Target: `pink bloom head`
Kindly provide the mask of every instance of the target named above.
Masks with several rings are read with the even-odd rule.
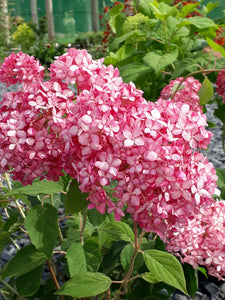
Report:
[[[224,102],[225,102],[225,69],[219,73],[217,77],[216,85],[216,89],[219,96],[220,95],[222,97]]]
[[[68,90],[66,85],[49,81],[44,83],[40,82],[29,86],[27,92],[21,91],[4,94],[0,110],[0,173],[13,170],[13,178],[20,181],[24,184],[32,183],[33,180],[38,177],[42,178],[46,178],[50,180],[57,180],[62,175],[61,156],[64,146],[63,141],[57,138],[58,134],[65,126],[65,116],[68,112],[70,105],[73,105],[73,95],[72,91]]]
[[[188,77],[188,78],[184,80],[184,79],[185,78],[181,77],[171,81],[170,84],[165,87],[162,91],[160,97],[160,99],[168,100],[168,99],[173,101],[175,102],[179,102],[179,101],[190,105],[191,110],[196,111],[202,111],[202,107],[199,104],[199,98],[198,93],[201,87],[201,83],[196,79],[192,77]],[[181,82],[181,84],[179,88],[178,87]],[[178,88],[178,91],[175,90]]]
[[[44,67],[40,65],[39,61],[37,60],[32,56],[30,56],[21,52],[17,53],[19,54],[12,53],[10,56],[6,57],[3,63],[0,68],[0,81],[4,83],[8,86],[12,84],[21,83],[22,83],[24,88],[26,89],[32,82],[42,81],[44,76]]]
[[[220,201],[218,202],[214,202],[211,206],[201,207],[198,212],[185,222],[181,223],[177,223],[173,226],[171,226],[165,238],[167,244],[167,250],[181,257],[182,261],[191,264],[195,269],[199,266],[205,266],[208,270],[209,275],[217,277],[220,280],[225,280],[225,201]]]
[[[79,50],[71,48],[68,52],[61,56],[52,64],[50,69],[51,75],[52,80],[61,80],[68,84],[76,84],[77,86],[78,92],[84,90],[84,89],[89,90],[96,85],[102,87],[106,83],[110,83],[115,86],[122,84],[122,79],[118,77],[119,73],[118,70],[113,68],[113,66],[109,66],[107,67],[102,64],[103,60],[99,60],[97,61],[93,60],[90,54],[88,54],[86,50]]]

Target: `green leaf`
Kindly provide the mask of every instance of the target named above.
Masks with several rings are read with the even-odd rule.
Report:
[[[101,230],[105,231],[107,234],[111,236],[111,239],[116,240],[123,240],[129,242],[134,242],[134,234],[130,226],[123,222],[119,221],[120,222],[114,221],[113,221],[101,228]]]
[[[180,12],[180,16],[181,18],[185,18],[189,13],[194,12],[197,7],[199,6],[199,2],[195,2],[197,3],[190,3],[186,5],[183,6]]]
[[[140,275],[140,277],[146,281],[150,283],[157,283],[161,281],[160,279],[155,276],[150,272],[147,272]]]
[[[88,209],[87,211],[87,215],[90,222],[94,227],[101,225],[104,221],[106,217],[106,214],[102,214],[99,212],[98,212],[96,208],[92,208],[94,209]]]
[[[146,32],[144,31],[137,30],[133,30],[127,33],[122,35],[122,36],[115,38],[111,45],[110,44],[110,49],[114,49],[122,43],[128,40],[128,41],[132,39],[130,38],[134,39],[134,37],[144,36],[142,37],[146,36]]]
[[[225,49],[221,46],[215,42],[211,39],[207,37],[206,39],[208,43],[208,44],[214,51],[219,52],[220,52],[223,57],[225,57]]]
[[[84,243],[84,253],[86,261],[87,266],[87,270],[90,272],[97,272],[102,261],[102,257],[101,253],[98,248],[98,240],[93,237],[92,238],[86,239]]]
[[[3,270],[2,276],[3,278],[15,276],[20,276],[29,272],[33,270],[44,263],[45,262],[47,258],[45,254],[36,249],[33,245],[28,245],[23,248],[17,252],[17,253],[5,266]]]
[[[0,253],[2,252],[5,246],[11,242],[10,238],[11,234],[10,232],[6,232],[4,231],[0,233]]]
[[[49,259],[51,259],[52,252],[57,240],[58,232],[58,217],[57,210],[52,206],[46,203],[43,206],[40,204],[32,208],[25,219],[25,226],[27,230],[30,237],[31,241],[36,247],[38,249],[46,254]]]
[[[65,207],[66,215],[69,215],[80,212],[81,211],[87,207],[87,200],[88,194],[86,193],[82,193],[79,188],[79,185],[76,179],[75,180],[74,178],[70,184],[68,192],[66,196],[65,203]]]
[[[186,19],[181,24],[181,26],[187,25],[189,24],[195,26],[197,29],[202,30],[207,29],[211,27],[214,27],[212,28],[217,29],[218,27],[218,25],[212,20],[206,17],[196,16],[195,17],[191,17]]]
[[[207,270],[203,267],[198,267],[198,269],[197,270],[202,273],[205,277],[207,280],[208,278]]]
[[[87,272],[87,269],[85,256],[83,247],[81,243],[76,242],[72,244],[67,251],[66,257],[67,259],[70,276],[72,277],[80,273],[84,273]]]
[[[117,29],[117,24],[118,20],[116,19],[121,18],[122,14],[122,10],[124,9],[124,5],[121,3],[115,6],[110,9],[109,18],[109,24],[111,28],[113,33],[116,33]],[[126,19],[122,17],[124,20]],[[124,16],[125,18],[125,15]]]
[[[207,10],[207,14],[211,12],[213,10],[218,6],[219,2],[208,2],[206,6]]]
[[[155,247],[156,240],[155,242],[155,240],[151,240],[144,238],[142,238],[141,245],[141,250],[144,250],[142,251],[149,249],[154,249]]]
[[[161,70],[175,61],[178,55],[178,51],[176,49],[172,51],[169,53],[162,55],[158,54],[154,52],[150,52],[145,55],[143,59],[144,62],[149,66],[157,73]]]
[[[148,66],[139,62],[135,62],[122,67],[121,69],[120,67],[120,74],[124,81],[127,82],[131,82],[129,81],[136,82],[140,77],[144,76],[145,77],[149,74],[151,73],[151,68]]]
[[[106,226],[107,226],[113,222],[115,221],[114,216],[113,214],[106,214],[105,217],[104,221],[98,226],[98,238],[99,248],[100,248],[105,244],[109,244],[114,240],[110,234],[104,230]]]
[[[206,76],[205,78],[198,93],[198,95],[200,99],[200,105],[204,105],[208,103],[212,98],[214,94],[214,90],[212,84]]]
[[[193,298],[194,298],[195,294],[198,289],[198,281],[197,270],[195,270],[190,264],[184,263],[186,264],[183,264],[184,273],[186,281],[188,294]]]
[[[127,59],[128,56],[133,54],[133,49],[132,45],[128,44],[125,44],[119,48],[114,54],[114,52],[110,52],[109,56],[106,57],[104,61],[104,64],[107,65],[111,64],[116,65],[119,61]]]
[[[221,120],[224,125],[225,123],[225,105],[220,105],[217,110],[216,108],[214,111],[214,115]]]
[[[168,18],[167,17],[171,15],[176,13],[176,8],[166,4],[162,2],[159,3],[155,2],[153,3],[149,2],[149,4],[152,8],[154,12],[156,18],[161,20],[164,21]]]
[[[187,295],[188,293],[187,294],[185,279],[182,267],[178,260],[172,255],[166,252],[165,252],[158,250],[153,249],[151,250],[147,250],[143,253],[143,257],[145,262],[148,269],[152,274],[154,276],[165,283],[174,287],[178,289]]]
[[[39,290],[40,284],[41,276],[43,269],[44,265],[42,265],[23,275],[19,276],[16,280],[16,286],[20,296],[24,297],[28,297],[33,295]]]
[[[189,30],[188,28],[184,26],[180,27],[178,21],[176,17],[170,16],[169,16],[166,21],[166,25],[167,29],[166,32],[163,24],[161,24],[161,28],[159,28],[157,32],[160,33],[161,36],[163,36],[164,40],[169,39],[172,41],[176,38],[184,37],[188,36],[190,31]]]
[[[144,15],[150,17],[148,18],[153,18],[154,16],[154,11],[150,5],[149,2],[150,4],[149,0],[139,0],[138,3],[138,11]]]
[[[217,185],[223,190],[225,190],[225,170],[217,168],[216,169],[216,173],[218,177]]]
[[[110,287],[111,283],[111,279],[103,274],[101,273],[96,273],[84,272],[86,273],[81,273],[76,275],[68,281],[61,286],[61,288],[54,294],[60,295],[64,295],[78,298],[85,297],[89,297],[94,296],[100,294],[104,292]]]
[[[23,224],[23,220],[22,220],[20,215],[18,211],[16,210],[12,210],[12,212],[6,222],[3,224],[2,231],[8,232],[12,234],[13,233],[17,231],[20,225],[21,226]]]
[[[129,242],[124,248],[121,253],[121,263],[125,271],[128,271],[130,264],[132,256],[134,252],[134,247]],[[144,263],[143,258],[141,254],[142,253],[138,253],[135,259],[134,263],[133,272],[137,271],[143,264]]]
[[[14,188],[6,193],[5,195],[7,196],[22,195],[29,195],[34,196],[40,194],[46,194],[51,195],[60,192],[62,189],[62,187],[57,183],[53,181],[41,180],[43,181],[34,181],[32,184],[32,185],[23,186],[22,183],[20,187]]]

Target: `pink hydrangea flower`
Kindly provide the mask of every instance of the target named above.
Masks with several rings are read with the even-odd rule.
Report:
[[[173,226],[170,227],[164,240],[167,242],[167,250],[180,257],[182,261],[191,264],[195,269],[199,266],[205,266],[208,270],[208,274],[216,277],[220,280],[224,280],[225,272],[225,202],[223,201],[213,202],[212,206],[201,207],[197,213],[183,223],[177,223]]]
[[[5,93],[1,102],[0,113],[0,172],[2,173],[13,169],[13,178],[20,181],[24,184],[32,183],[35,178],[44,176],[51,180],[58,180],[62,174],[62,170],[60,157],[64,147],[64,143],[57,138],[57,134],[65,127],[65,114],[68,113],[70,105],[74,105],[73,100],[74,96],[71,90],[68,90],[66,84],[48,81],[48,82],[29,85],[26,91],[19,90],[18,92]]]
[[[119,71],[111,65],[107,67],[103,65],[103,59],[96,61],[92,59],[91,55],[87,53],[86,49],[78,50],[71,47],[68,52],[61,56],[51,65],[50,70],[50,75],[53,80],[57,79],[65,81],[65,83],[74,85],[76,84],[78,92],[85,89],[89,90],[96,85],[100,87],[106,83],[113,85],[119,85],[122,83],[122,79],[119,76]]]
[[[117,219],[123,215],[122,207],[126,207],[128,211],[139,224],[143,228],[148,231],[154,231],[160,234],[165,230],[167,220],[173,221],[193,212],[196,205],[211,203],[211,197],[216,186],[217,177],[213,166],[200,153],[193,154],[193,148],[206,148],[210,140],[211,134],[205,128],[206,124],[206,117],[199,111],[195,112],[191,110],[189,105],[181,102],[173,102],[160,99],[155,103],[149,103],[142,97],[142,93],[136,89],[133,84],[123,84],[119,86],[109,86],[106,82],[100,89],[96,86],[89,90],[83,90],[77,98],[76,105],[68,116],[67,127],[60,133],[65,142],[64,161],[64,168],[67,173],[79,180],[81,190],[90,194],[89,199],[91,203],[89,208],[95,207],[100,211],[116,212]],[[115,196],[118,200],[111,201],[103,189],[114,180],[118,181],[115,190]]]
[[[1,82],[6,83],[6,87],[7,86],[18,83],[22,83],[24,88],[28,87],[31,83],[35,82],[42,81],[44,76],[44,67],[40,65],[39,61],[32,56],[27,55],[29,54],[25,54],[22,52],[17,53],[19,54],[15,54],[14,51],[11,55],[5,58],[3,63],[0,68],[0,78]]]
[[[89,193],[89,208],[96,207],[101,213],[114,211],[117,221],[123,216],[125,208],[143,229],[154,231],[162,235],[169,223],[174,223],[185,215],[192,214],[198,205],[205,205],[211,203],[211,196],[215,188],[217,178],[212,165],[198,152],[193,151],[197,148],[206,148],[212,135],[205,129],[206,119],[200,110],[194,110],[190,103],[160,99],[155,103],[147,102],[142,96],[142,91],[138,90],[133,83],[123,83],[118,71],[111,66],[105,67],[102,60],[94,61],[85,50],[70,49],[65,55],[61,56],[51,65],[50,72],[51,80],[28,85],[24,91],[5,94],[1,109],[0,129],[0,160],[1,172],[13,169],[13,177],[25,184],[30,183],[37,177],[57,180],[63,169],[72,177],[78,180],[82,192]],[[107,188],[112,182],[116,182],[113,197],[108,195]],[[71,84],[76,84],[79,92],[77,97],[67,88]],[[195,82],[188,82],[186,89],[187,97]],[[194,90],[196,94],[199,86],[197,85]]]
[[[220,95],[223,99],[224,102],[225,100],[225,69],[219,73],[217,77],[216,85],[216,89],[219,96]]]
[[[169,99],[176,102],[181,102],[185,103],[189,105],[192,111],[202,111],[202,108],[199,103],[199,98],[198,93],[201,87],[201,82],[200,84],[199,80],[195,79],[191,76],[185,79],[182,77],[176,79],[171,81],[170,84],[165,87],[161,92],[160,99],[168,100]],[[182,82],[181,86],[178,88],[178,85]],[[178,89],[176,92],[177,87]]]

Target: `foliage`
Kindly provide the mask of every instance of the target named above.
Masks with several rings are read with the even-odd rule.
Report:
[[[112,51],[105,61],[119,67],[123,80],[118,71],[111,66],[106,67],[101,60],[95,61],[85,50],[69,49],[63,56],[64,46],[58,49],[41,41],[35,53],[35,47],[31,50],[40,61],[21,52],[11,54],[4,62],[0,70],[0,79],[8,85],[19,83],[23,85],[19,91],[5,94],[1,107],[0,154],[1,186],[0,205],[2,209],[2,218],[0,222],[0,250],[9,245],[16,248],[16,253],[3,267],[0,273],[1,287],[0,292],[4,299],[26,298],[31,299],[110,299],[169,300],[176,289],[193,298],[198,287],[198,270],[223,280],[225,255],[223,247],[225,215],[225,170],[215,169],[198,150],[207,148],[211,135],[206,129],[205,105],[211,102],[214,92],[212,83],[224,62],[224,49],[215,39],[218,26],[206,17],[199,17],[198,4],[169,6],[171,1],[140,0],[134,10],[140,12],[132,16],[123,15],[124,5],[116,2],[110,13],[109,25],[117,37],[110,45]],[[219,105],[214,114],[225,124],[223,83],[225,76],[224,70],[216,80],[217,93],[222,97],[213,99]],[[98,49],[101,35],[90,34],[74,42],[82,48]],[[148,102],[132,82],[127,84],[122,80],[133,81],[144,90],[145,97],[156,102]],[[49,80],[44,80],[44,68],[39,62],[49,67]],[[219,199],[213,195],[217,184],[222,191]],[[205,16],[210,9],[210,5],[203,9]],[[196,78],[204,78],[201,84]],[[28,243],[22,245],[24,238]],[[211,48],[203,51],[207,45]],[[55,55],[60,56],[53,61]]]
[[[25,23],[23,23],[17,27],[17,30],[12,34],[12,38],[16,45],[20,47],[22,51],[23,51],[27,52],[32,45],[36,42],[36,36],[32,28]]]
[[[109,14],[109,22],[111,29],[116,35],[112,42],[109,45],[111,51],[109,56],[105,60],[105,64],[112,64],[119,68],[121,75],[126,82],[133,81],[138,87],[144,91],[145,98],[154,101],[159,95],[161,90],[170,80],[178,77],[185,76],[189,73],[205,67],[210,68],[214,66],[218,68],[222,67],[225,62],[223,47],[218,45],[222,42],[222,37],[218,38],[223,30],[206,15],[216,6],[209,3],[200,10],[198,7],[200,3],[184,3],[187,5],[182,6],[183,1],[177,1],[178,3],[172,6],[168,4],[168,1],[160,1],[152,0],[150,1],[142,0],[136,2],[135,11],[140,12],[132,16],[118,18],[118,10],[122,16],[124,7],[121,3],[116,10],[111,10]],[[213,49],[207,52],[208,44]],[[221,52],[220,56],[213,51]],[[129,27],[127,24],[136,24]],[[198,15],[193,13],[198,11]]]
[[[64,193],[71,190],[71,179],[64,175],[58,184],[44,180],[34,182],[32,186],[18,187],[18,182],[11,182],[13,189],[4,188],[5,193],[1,196],[2,206],[8,205],[4,200],[16,201],[19,211],[24,211],[21,215],[16,213],[16,219],[8,207],[7,211],[10,215],[6,223],[2,222],[0,236],[4,236],[9,233],[7,240],[1,238],[0,245],[2,249],[8,242],[13,241],[20,248],[18,234],[22,237],[30,238],[30,244],[20,249],[15,256],[6,264],[1,273],[1,281],[4,285],[1,289],[2,295],[12,296],[14,292],[21,297],[37,298],[43,299],[51,281],[51,293],[54,294],[58,288],[58,281],[64,282],[56,294],[80,298],[87,297],[91,299],[95,299],[94,295],[101,294],[103,298],[110,293],[108,289],[112,284],[112,292],[111,297],[115,296],[124,289],[129,297],[138,295],[143,286],[147,287],[141,293],[139,299],[143,299],[147,296],[161,296],[163,286],[157,283],[163,281],[174,288],[168,287],[168,294],[162,299],[167,299],[175,287],[186,293],[185,279],[182,267],[178,260],[159,247],[156,237],[150,233],[145,233],[135,224],[135,236],[130,226],[130,219],[126,217],[123,221],[117,222],[113,221],[113,214],[102,215],[96,210],[81,209],[79,195],[77,194],[77,202],[71,197],[68,205],[72,205],[77,212],[61,218],[57,214],[57,207],[63,207],[65,202]],[[41,281],[41,275],[45,265],[57,278],[45,278],[45,282]],[[65,267],[59,271],[54,270],[54,266],[59,264]],[[2,183],[9,180],[7,176],[2,178]],[[23,206],[17,199],[22,198],[24,202]],[[7,278],[11,278],[10,284],[7,284]],[[191,268],[185,276],[192,271]],[[61,182],[66,183],[62,187]],[[47,195],[48,191],[53,194]],[[57,296],[52,295],[53,299]]]

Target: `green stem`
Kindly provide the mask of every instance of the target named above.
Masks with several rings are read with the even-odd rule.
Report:
[[[5,281],[1,279],[0,281],[10,290],[19,297],[19,293],[11,286],[6,282]]]
[[[138,244],[138,233],[137,224],[138,223],[134,222],[134,252],[131,258],[129,269],[127,273],[126,273],[119,290],[119,293],[121,293],[122,288],[124,285],[124,293],[128,292],[127,291],[127,283],[128,283],[133,271],[134,265],[135,260],[139,250],[140,244],[140,240]]]
[[[16,242],[10,237],[10,239],[14,245],[17,249],[18,250],[20,250],[20,248]]]
[[[80,221],[80,241],[83,246],[84,242],[84,234],[86,223],[86,219],[87,211],[85,208],[83,211],[83,220],[81,214],[82,213],[79,213]]]
[[[15,202],[18,209],[23,219],[27,218],[26,217],[22,208],[22,207],[17,199],[15,199],[14,202]],[[10,190],[12,190],[12,186],[10,180],[9,174],[7,173],[4,174],[4,175],[8,186]]]
[[[6,296],[4,291],[2,290],[0,290],[0,293],[4,299],[4,300],[8,300],[7,296]]]

